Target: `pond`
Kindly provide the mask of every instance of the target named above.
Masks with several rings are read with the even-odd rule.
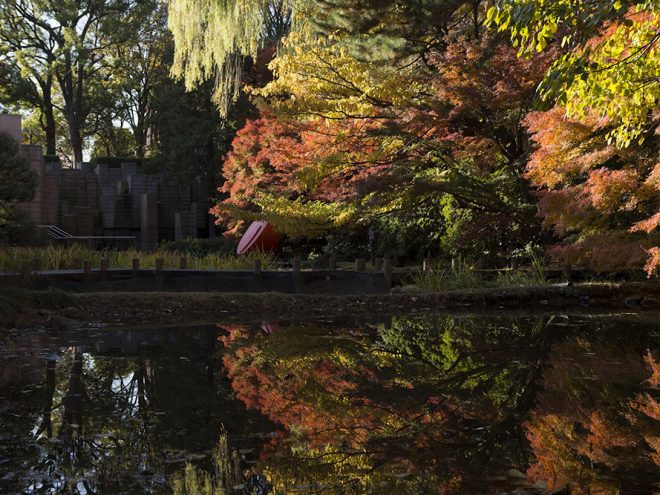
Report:
[[[657,342],[660,317],[649,314],[637,316],[549,316],[527,317],[431,315],[364,321],[265,322],[249,324],[217,324],[193,328],[126,329],[88,328],[70,331],[39,329],[4,334],[0,343],[0,493],[88,494],[195,493],[459,494],[546,493],[568,486],[566,493],[641,494],[657,492],[660,454],[658,389],[660,370]]]

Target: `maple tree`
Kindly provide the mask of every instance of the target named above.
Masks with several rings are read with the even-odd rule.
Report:
[[[287,232],[310,235],[334,228],[360,223],[367,224],[405,216],[411,211],[428,216],[432,231],[448,232],[453,218],[460,219],[463,238],[487,240],[493,253],[515,239],[523,245],[534,235],[534,212],[528,186],[520,176],[528,144],[521,120],[533,104],[534,88],[542,76],[551,56],[544,55],[528,61],[516,58],[515,50],[489,39],[451,44],[444,53],[431,56],[428,61],[432,71],[421,77],[415,69],[401,69],[354,58],[342,40],[317,40],[296,32],[286,41],[291,50],[277,57],[271,65],[276,79],[253,94],[268,101],[270,115],[239,132],[223,169],[227,181],[223,189],[230,197],[214,211],[220,216],[225,211],[238,218],[266,217]],[[456,216],[456,210],[467,212]]]
[[[521,52],[542,51],[561,42],[563,53],[554,64],[542,86],[541,96],[558,105],[554,110],[530,115],[527,120],[539,147],[528,164],[528,176],[540,190],[540,208],[545,224],[563,239],[563,243],[551,247],[550,254],[568,264],[604,270],[644,267],[650,277],[660,266],[659,254],[660,192],[658,154],[658,103],[660,88],[658,51],[660,3],[654,0],[605,2],[540,2],[536,0],[500,0],[489,12],[488,21],[511,33],[512,38],[521,45]]]
[[[539,189],[539,206],[546,226],[554,230],[564,240],[550,249],[550,255],[574,266],[585,266],[598,270],[611,270],[644,266],[650,275],[659,266],[654,254],[660,241],[660,233],[657,228],[660,223],[660,166],[656,139],[650,140],[643,145],[633,144],[626,148],[619,148],[607,141],[607,120],[592,116],[588,119],[576,120],[566,118],[562,109],[556,108],[551,111],[529,114],[527,123],[538,146],[528,163],[527,176]]]

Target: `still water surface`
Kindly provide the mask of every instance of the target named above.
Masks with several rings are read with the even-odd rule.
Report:
[[[69,331],[42,329],[5,334],[0,338],[0,493],[81,494],[200,493],[455,494],[548,493],[566,486],[575,494],[657,493],[660,458],[658,387],[660,379],[658,344],[659,317],[542,316],[531,318],[431,316],[390,318],[386,321],[226,324],[197,328],[137,330],[85,329]]]

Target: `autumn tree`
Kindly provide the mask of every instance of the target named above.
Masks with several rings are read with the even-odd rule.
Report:
[[[660,39],[660,5],[657,1],[577,2],[564,1],[547,3],[528,0],[500,0],[489,12],[489,21],[510,32],[522,54],[546,50],[548,46],[561,46],[562,56],[554,63],[542,85],[541,95],[551,104],[556,103],[556,110],[531,115],[527,120],[538,147],[528,166],[528,176],[540,190],[540,208],[545,224],[564,241],[551,250],[551,254],[569,264],[607,270],[645,266],[650,276],[659,266],[660,250],[657,228],[660,223],[660,185],[658,181],[658,137],[660,86],[657,45]]]
[[[562,109],[557,108],[552,111],[532,114],[526,120],[538,146],[528,165],[527,177],[539,188],[539,207],[546,226],[562,240],[550,249],[551,256],[560,261],[575,266],[582,266],[601,271],[646,266],[649,275],[658,267],[653,255],[660,240],[657,227],[660,222],[660,165],[658,161],[658,140],[655,136],[641,145],[634,143],[625,148],[618,148],[614,143],[608,144],[607,134],[610,128],[607,119],[600,119],[594,116],[580,120],[567,119]]]
[[[608,138],[622,148],[653,133],[658,124],[658,103],[660,96],[659,60],[658,49],[660,42],[660,3],[656,0],[619,0],[612,2],[599,2],[562,0],[554,2],[546,2],[535,0],[498,0],[490,10],[488,21],[498,26],[499,30],[508,30],[522,53],[545,50],[547,46],[561,44],[564,54],[553,65],[544,83],[542,93],[548,100],[557,99],[559,104],[565,108],[569,117],[577,119],[586,118],[593,114],[608,119],[612,128],[608,130]]]

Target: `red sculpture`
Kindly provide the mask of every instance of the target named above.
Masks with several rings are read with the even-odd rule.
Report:
[[[251,250],[258,250],[266,252],[273,252],[277,249],[279,242],[279,234],[271,224],[266,221],[253,221],[250,225],[241,239],[237,248],[237,254],[240,255],[244,254]]]

